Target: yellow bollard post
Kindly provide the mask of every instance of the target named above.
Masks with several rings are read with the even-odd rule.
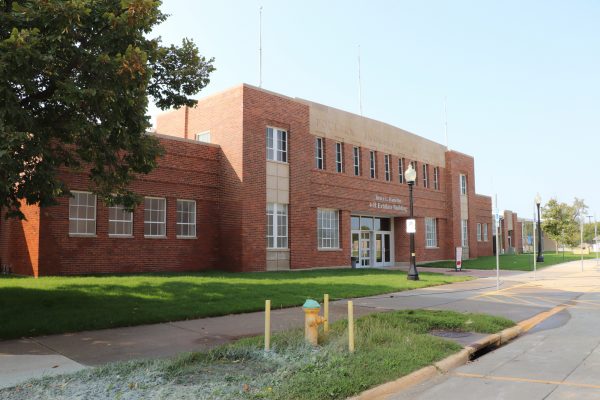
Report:
[[[266,300],[265,303],[265,341],[264,345],[265,347],[265,351],[270,351],[270,344],[271,326],[270,328],[271,318],[270,312],[271,310],[271,300]]]
[[[352,301],[348,301],[348,331],[349,349],[349,353],[353,353],[355,349],[354,342],[354,326],[353,307],[353,303]]]
[[[324,320],[323,329],[326,334],[329,330],[329,296],[328,294],[324,294]]]

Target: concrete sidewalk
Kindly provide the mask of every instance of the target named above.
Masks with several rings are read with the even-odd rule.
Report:
[[[55,335],[0,342],[0,387],[12,386],[29,378],[64,373],[116,361],[173,356],[180,353],[205,350],[244,337],[264,334],[264,312],[251,313],[158,324]],[[571,295],[563,293],[547,293],[547,301],[515,307],[487,298],[485,294],[496,289],[495,271],[483,271],[482,275],[494,276],[471,281],[364,298],[354,299],[355,314],[359,316],[382,311],[425,308],[488,313],[507,317],[516,321],[522,320],[570,299]],[[272,310],[272,327],[275,332],[303,326],[303,312],[300,307]],[[532,280],[531,274],[510,272],[503,274],[502,288],[506,289]],[[346,299],[330,303],[330,318],[333,322],[346,316]]]

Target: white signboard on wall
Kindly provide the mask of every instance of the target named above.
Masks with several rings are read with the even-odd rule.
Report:
[[[415,219],[407,219],[406,222],[406,233],[416,233],[416,223]]]

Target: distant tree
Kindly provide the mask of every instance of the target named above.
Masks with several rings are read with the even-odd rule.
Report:
[[[542,227],[545,234],[552,239],[559,243],[570,246],[576,246],[580,240],[580,217],[585,215],[587,207],[582,199],[575,198],[573,205],[561,202],[554,198],[551,198],[542,209]]]
[[[193,106],[196,102],[189,97],[209,84],[209,75],[213,70],[213,60],[202,57],[193,41],[183,40],[181,46],[162,46],[160,38],[149,38],[152,28],[165,20],[167,16],[159,10],[160,1],[146,0],[0,0],[0,208],[4,208],[9,216],[23,217],[20,208],[21,201],[42,206],[55,204],[58,197],[70,192],[58,176],[61,169],[86,171],[91,181],[90,189],[108,202],[119,202],[130,208],[140,200],[127,187],[136,174],[149,172],[154,168],[161,149],[156,139],[145,134],[151,125],[146,114],[149,95],[159,108]]]

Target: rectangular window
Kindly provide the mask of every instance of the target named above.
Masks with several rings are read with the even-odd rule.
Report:
[[[479,243],[482,239],[482,227],[481,223],[477,223],[477,230],[476,232],[477,236],[477,240]]]
[[[461,195],[467,195],[467,182],[466,175],[462,174],[460,174],[460,191]]]
[[[131,237],[133,230],[133,213],[127,210],[121,205],[114,205],[109,207],[109,236],[120,237]]]
[[[399,182],[401,183],[405,183],[404,170],[404,158],[399,158],[398,162],[398,166]]]
[[[437,220],[434,218],[425,218],[426,243],[426,247],[430,248],[434,248],[438,247],[437,238]]]
[[[166,199],[164,198],[145,197],[144,202],[144,233],[145,237],[166,237]]]
[[[361,173],[360,166],[360,148],[358,147],[353,147],[353,153],[354,171],[354,175],[357,176],[361,176],[360,171]]]
[[[385,175],[385,179],[386,181],[390,181],[391,179],[391,172],[390,155],[386,154],[384,155]]]
[[[428,164],[424,163],[422,164],[423,174],[423,184],[425,188],[429,188],[429,175],[428,177],[429,168]]]
[[[486,223],[484,224],[483,225],[483,239],[486,243],[488,240],[488,224]]]
[[[324,139],[322,138],[316,138],[316,147],[315,151],[316,163],[316,168],[321,170],[325,169],[324,156]]]
[[[439,180],[439,167],[434,167],[433,172],[433,177],[434,181],[433,182],[435,191],[440,189]]]
[[[282,162],[287,163],[287,132],[283,130],[277,128],[267,127],[267,159],[269,160]]]
[[[462,247],[468,247],[468,220],[464,219],[465,220],[461,220],[461,243]]]
[[[338,210],[324,209],[317,209],[317,227],[318,247],[322,249],[339,249],[339,217]]]
[[[211,136],[210,131],[206,131],[206,132],[197,133],[195,136],[195,140],[200,142],[211,143]]]
[[[414,185],[417,186],[418,184],[418,175],[417,162],[415,161],[411,161],[410,163],[415,171],[415,180]]]
[[[267,207],[266,211],[267,217],[267,248],[288,248],[288,204],[271,203],[267,203]]]
[[[376,178],[376,156],[375,151],[370,150],[370,176],[372,179]]]
[[[177,213],[176,230],[176,234],[178,238],[196,238],[196,202],[192,200],[181,200],[177,199]]]
[[[72,191],[72,196],[69,200],[69,234],[74,235],[96,235],[96,195],[89,192]]]
[[[337,141],[336,146],[336,170],[338,173],[342,173],[344,168],[343,167],[343,143]]]

